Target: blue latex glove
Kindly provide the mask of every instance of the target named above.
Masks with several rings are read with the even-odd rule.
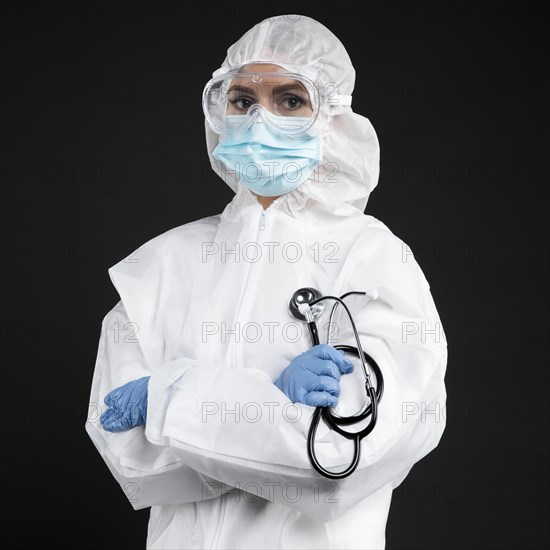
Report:
[[[340,392],[339,382],[341,374],[348,374],[353,372],[353,364],[346,358],[342,352],[327,344],[320,344],[294,358],[289,365],[281,374],[274,384],[294,403],[299,402],[310,406],[321,407],[333,407],[337,405]]]
[[[150,376],[147,376],[130,382],[113,390],[106,395],[104,402],[109,408],[101,415],[100,420],[104,430],[112,432],[119,432],[128,430],[146,423],[147,411],[148,385]]]

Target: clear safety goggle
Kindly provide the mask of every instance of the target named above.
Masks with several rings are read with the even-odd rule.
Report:
[[[237,134],[247,129],[250,125],[258,120],[262,120],[275,126],[283,133],[297,137],[313,131],[313,127],[319,115],[320,105],[318,89],[312,81],[302,75],[286,72],[272,72],[250,73],[231,71],[223,75],[213,78],[206,84],[203,94],[203,108],[205,116],[212,129],[219,134]]]

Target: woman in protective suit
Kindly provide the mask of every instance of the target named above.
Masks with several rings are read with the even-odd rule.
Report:
[[[414,464],[437,446],[444,430],[446,341],[428,283],[407,246],[380,221],[362,212],[379,176],[379,144],[371,122],[351,109],[355,72],[343,44],[321,24],[305,16],[277,16],[260,22],[229,48],[226,59],[206,86],[203,98],[208,155],[216,171],[236,194],[221,214],[179,226],[153,238],[108,271],[121,299],[104,318],[91,394],[102,415],[87,419],[86,430],[135,509],[151,507],[146,548],[384,548],[387,517],[393,489],[403,481]],[[335,349],[336,344],[354,344],[352,327],[341,306],[329,324],[326,307],[318,323],[323,343],[312,347],[306,324],[289,316],[289,298],[302,287],[316,287],[322,295],[340,296],[348,292],[377,290],[378,300],[351,294],[346,300],[362,346],[383,370],[384,394],[378,405],[378,423],[361,444],[361,457],[356,470],[344,479],[327,479],[312,466],[307,451],[307,434],[316,407],[336,407],[341,416],[355,415],[365,404],[365,383],[357,358]],[[320,422],[315,441],[316,456],[324,468],[340,472],[349,465],[353,444]]]

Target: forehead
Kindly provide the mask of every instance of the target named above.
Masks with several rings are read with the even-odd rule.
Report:
[[[270,73],[277,72],[287,72],[283,68],[279,66],[274,64],[260,63],[251,63],[253,64],[248,64],[241,67],[238,72],[241,73],[253,73],[272,72]]]
[[[253,63],[245,65],[239,69],[238,73],[242,73],[243,77],[237,77],[232,80],[232,87],[236,85],[257,88],[261,88],[266,87],[270,89],[276,86],[294,85],[301,89],[305,89],[304,85],[299,81],[295,79],[292,75],[289,75],[285,69],[277,65],[264,63]],[[262,78],[261,77],[262,73],[271,73]],[[281,73],[280,77],[273,73]],[[258,80],[256,75],[260,77]]]

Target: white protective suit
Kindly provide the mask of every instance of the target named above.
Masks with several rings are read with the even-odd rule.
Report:
[[[413,465],[437,446],[444,429],[446,342],[427,281],[407,246],[380,221],[362,212],[379,177],[379,144],[371,122],[347,106],[334,106],[332,123],[323,133],[323,165],[295,190],[277,199],[264,211],[253,194],[225,170],[219,173],[236,194],[221,214],[185,224],[155,237],[108,270],[121,301],[104,317],[91,394],[92,412],[86,424],[86,430],[135,509],[151,507],[147,548],[383,548],[392,490],[404,480]],[[380,298],[366,303],[362,297],[348,299],[365,350],[378,361],[386,381],[376,429],[362,441],[362,457],[357,470],[349,477],[335,482],[320,476],[310,465],[305,445],[313,407],[292,404],[273,382],[293,358],[312,346],[306,325],[289,317],[288,304],[292,293],[302,287],[315,287],[325,295],[340,295],[347,291],[378,289]],[[343,44],[321,24],[305,16],[278,16],[257,24],[229,49],[221,70],[256,61],[268,61],[320,81],[328,73],[342,95],[353,92],[355,73]],[[115,387],[150,374],[147,425],[120,433],[105,432],[98,421],[105,395]],[[324,467],[342,470],[349,464],[353,446],[321,423],[317,433],[317,456]],[[365,399],[363,376],[358,360],[348,355],[356,367],[353,374],[342,376],[339,415],[357,413]],[[338,315],[330,343],[356,344],[345,316]],[[209,158],[220,136],[206,127]],[[322,342],[329,311],[329,302],[319,324]]]

